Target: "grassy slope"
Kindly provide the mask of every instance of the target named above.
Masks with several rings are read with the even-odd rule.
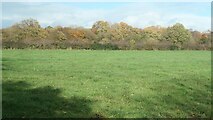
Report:
[[[211,56],[209,51],[85,51],[81,50],[77,51],[59,50],[3,50],[3,117],[89,117],[93,116],[112,117],[210,117],[211,87]]]

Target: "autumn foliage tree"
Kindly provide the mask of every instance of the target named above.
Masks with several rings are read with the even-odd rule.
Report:
[[[211,48],[210,32],[202,32],[189,30],[185,28],[182,24],[178,23],[170,27],[166,28],[159,26],[153,26],[147,27],[143,29],[134,27],[123,22],[115,23],[110,23],[106,21],[98,21],[93,24],[92,28],[74,27],[69,27],[55,26],[57,27],[48,26],[44,28],[40,25],[38,21],[34,19],[27,19],[17,23],[10,27],[1,29],[2,47],[5,48],[26,48],[49,49],[108,49],[117,50],[115,49],[131,50],[135,49],[140,50],[149,50],[186,49],[200,49],[205,50]]]

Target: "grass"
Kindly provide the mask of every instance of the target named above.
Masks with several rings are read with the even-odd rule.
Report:
[[[102,51],[68,50],[3,50],[3,67],[3,117],[67,117],[85,117],[89,118],[93,117],[140,118],[144,117],[148,118],[183,117],[210,117],[211,113],[211,55],[210,51]]]

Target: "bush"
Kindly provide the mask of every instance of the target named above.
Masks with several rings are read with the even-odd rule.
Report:
[[[118,46],[110,44],[111,43],[105,44],[93,43],[95,44],[92,44],[90,48],[94,50],[118,50],[119,49]]]
[[[180,50],[180,47],[177,45],[174,44],[170,46],[170,50]]]

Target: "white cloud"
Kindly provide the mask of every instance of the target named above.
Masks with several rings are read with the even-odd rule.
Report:
[[[183,24],[185,27],[190,29],[191,28],[197,30],[204,31],[210,29],[211,22],[211,18],[209,17],[195,16],[197,15],[184,14],[168,15],[164,15],[160,13],[147,13],[147,14],[131,16],[128,16],[121,20],[135,27],[138,27],[143,28],[148,26],[157,25],[163,26],[166,27],[170,26],[178,22]]]
[[[202,15],[202,13],[198,13],[199,11],[194,12],[194,7],[198,7],[189,4],[188,6],[171,4],[174,6],[172,6],[168,3],[164,4],[160,3],[146,3],[148,4],[140,3],[134,3],[122,5],[111,9],[99,9],[101,8],[86,9],[75,6],[70,5],[66,5],[66,3],[24,3],[12,4],[16,6],[11,7],[9,3],[3,6],[3,15],[2,17],[3,23],[9,21],[14,23],[27,18],[34,18],[38,20],[43,27],[48,25],[55,26],[59,25],[63,26],[67,26],[76,25],[86,27],[91,27],[94,22],[100,20],[105,20],[113,23],[122,21],[127,23],[133,26],[142,28],[153,25],[159,25],[167,27],[178,22],[182,23],[188,28],[204,31],[210,28],[211,23],[210,10],[207,16]],[[165,8],[166,5],[169,8]]]

